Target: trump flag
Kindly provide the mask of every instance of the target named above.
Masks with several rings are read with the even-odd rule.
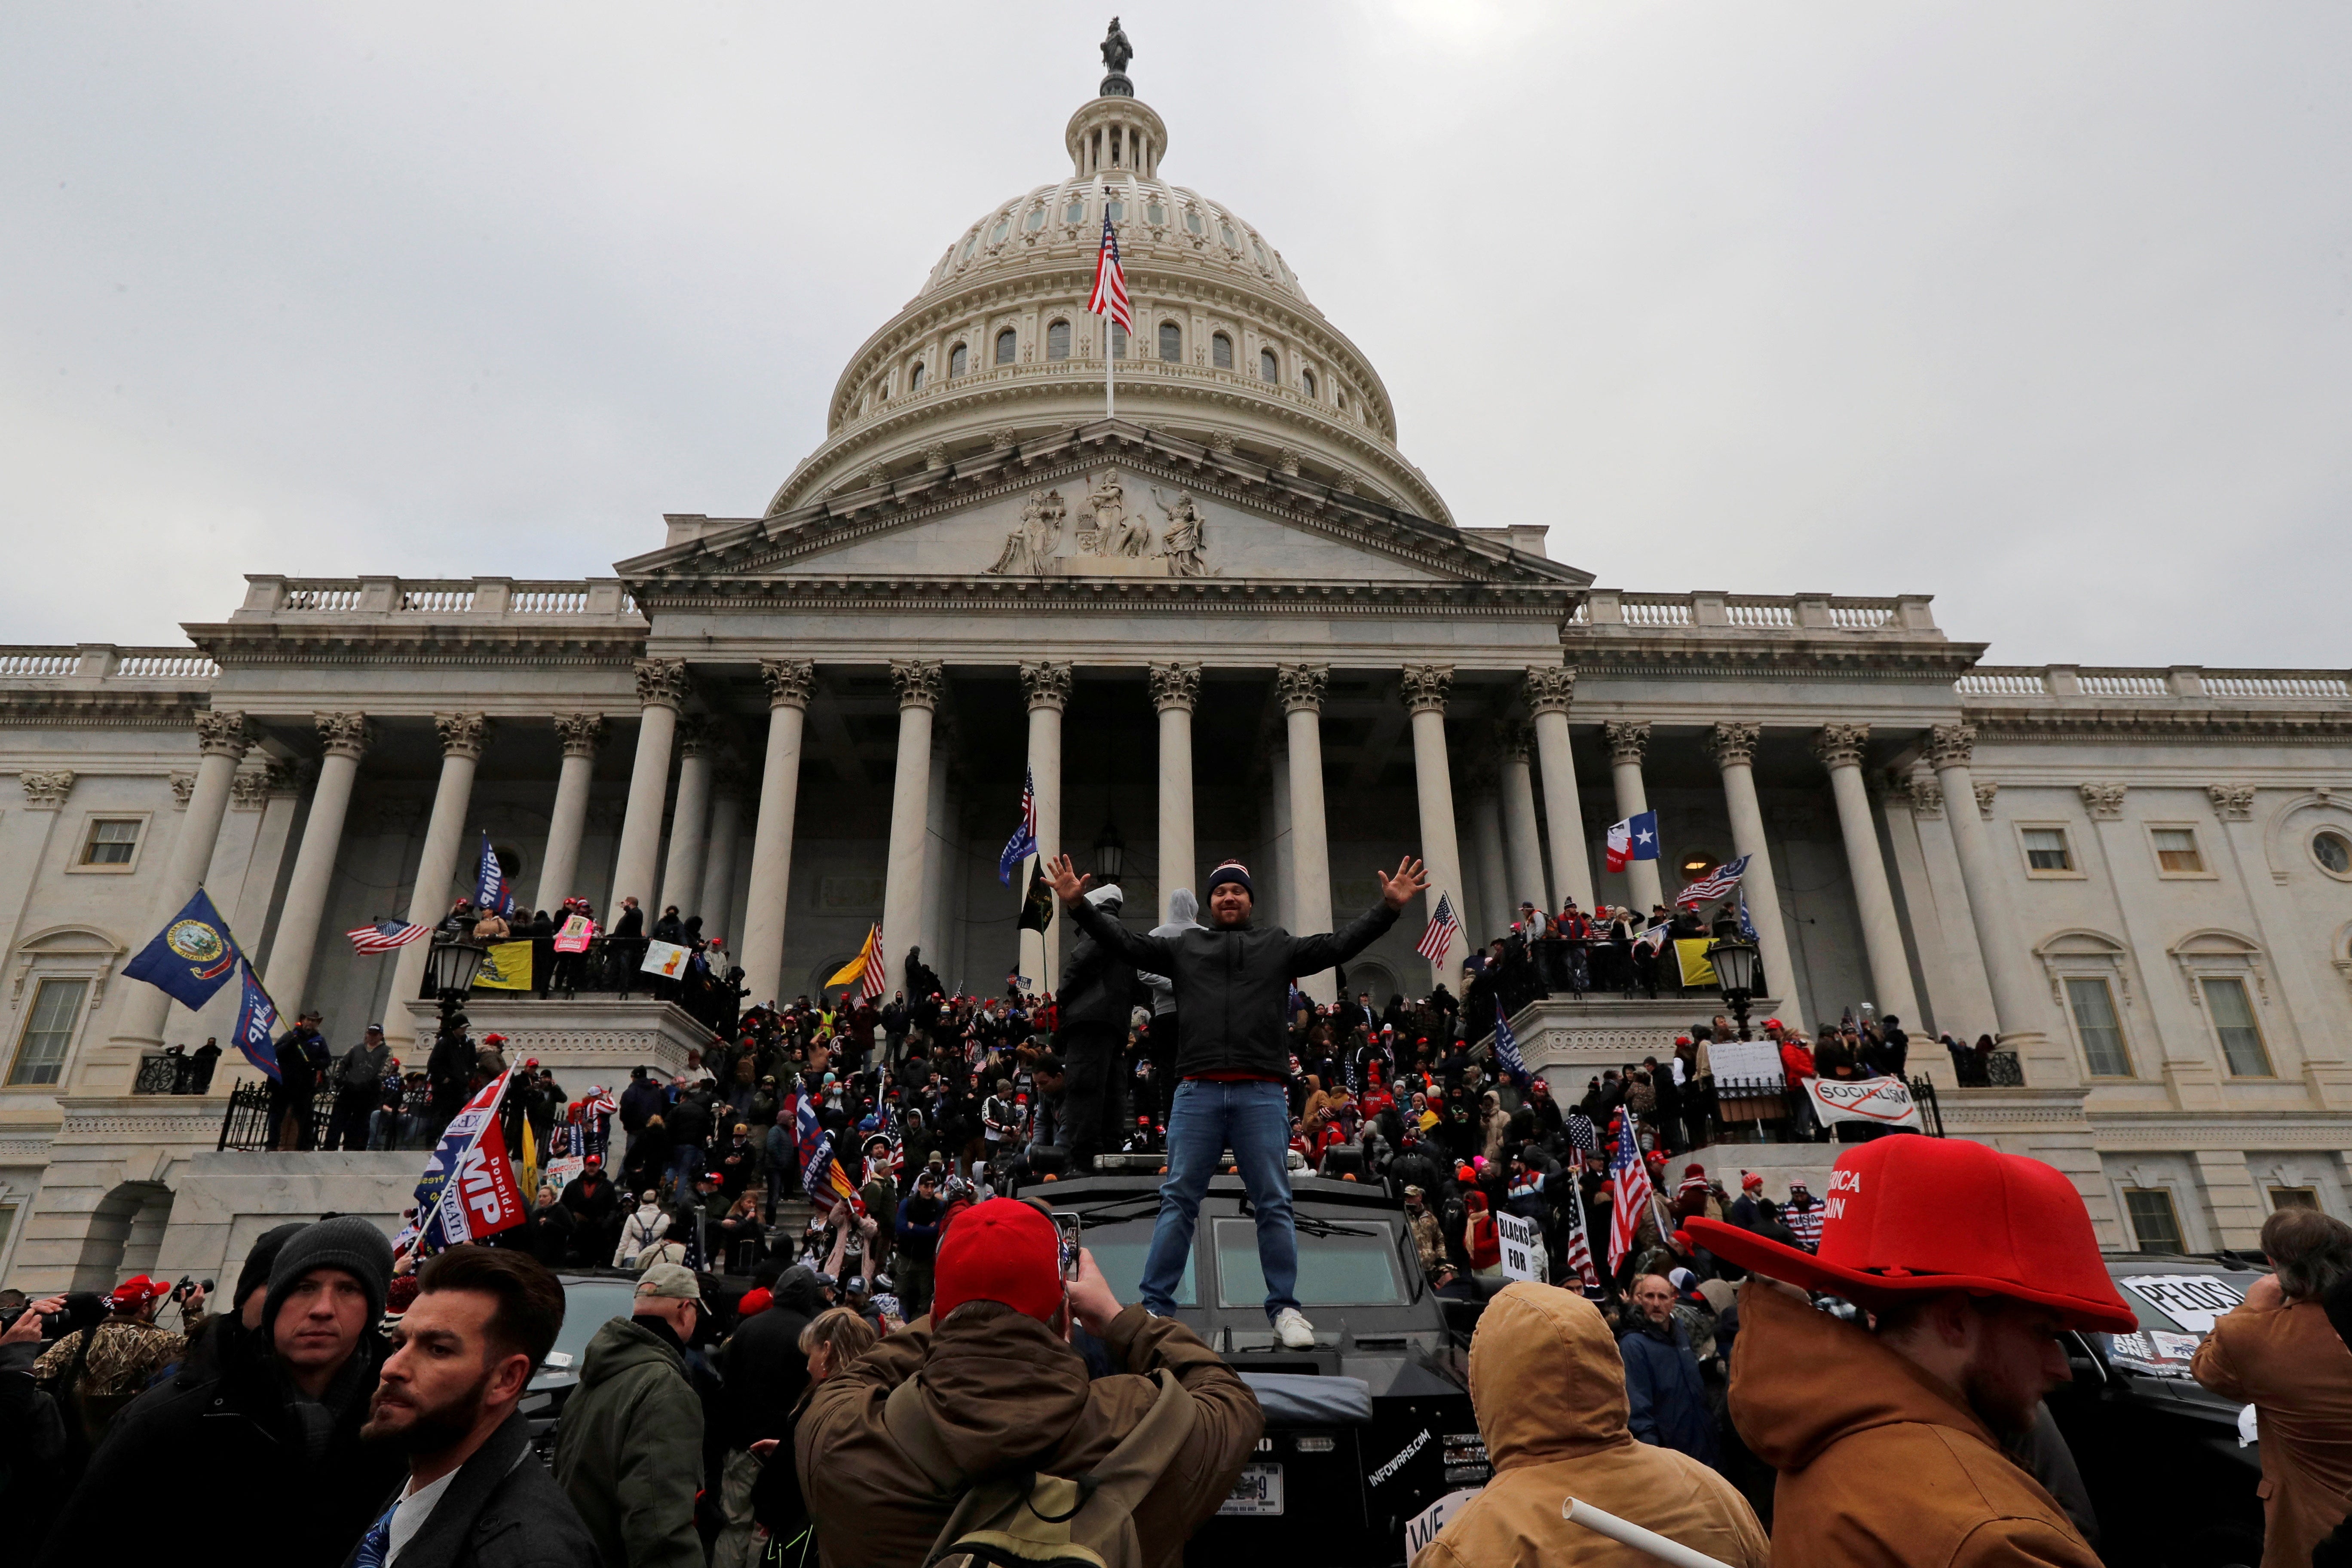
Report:
[[[525,1218],[525,1200],[506,1145],[498,1110],[513,1074],[509,1070],[479,1091],[449,1123],[415,1190],[419,1255],[426,1255],[510,1229]]]

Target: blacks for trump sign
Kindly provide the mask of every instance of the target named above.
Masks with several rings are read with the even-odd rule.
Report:
[[[1900,1079],[1887,1078],[1856,1081],[1828,1080],[1815,1078],[1804,1081],[1819,1120],[1825,1125],[1846,1121],[1859,1121],[1922,1131],[1920,1112],[1906,1086]]]

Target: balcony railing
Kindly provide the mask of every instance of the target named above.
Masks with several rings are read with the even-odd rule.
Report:
[[[2352,676],[2342,670],[2304,669],[2210,669],[2200,667],[2126,668],[2055,665],[2042,667],[1979,666],[1959,678],[1956,685],[1963,698],[2006,698],[2145,701],[2214,700],[2308,703],[2352,701]]]
[[[72,646],[23,646],[0,648],[0,679],[92,679],[108,681],[193,683],[210,682],[219,672],[212,658],[190,647],[125,647],[100,643]]]
[[[315,579],[249,574],[247,598],[236,615],[239,620],[289,615],[359,615],[524,617],[551,616],[637,618],[637,605],[617,579],[524,580],[503,578],[446,579],[404,579],[394,577]]]
[[[1973,1051],[1954,1054],[1954,1064],[1957,1081],[1960,1088],[2007,1088],[2024,1087],[2026,1083],[2021,1058],[2015,1051],[1997,1050],[1980,1055]]]
[[[1572,624],[1596,628],[1720,629],[1738,632],[1785,632],[1792,634],[1892,633],[1940,636],[1933,621],[1928,595],[1857,597],[1820,595],[1765,595],[1702,591],[1678,594],[1644,593],[1595,588],[1572,615]]]

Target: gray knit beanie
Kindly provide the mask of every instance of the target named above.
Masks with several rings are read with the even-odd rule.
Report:
[[[285,1241],[271,1267],[263,1320],[264,1332],[272,1331],[277,1315],[295,1284],[308,1272],[323,1267],[342,1269],[358,1280],[368,1300],[367,1321],[372,1327],[384,1311],[394,1261],[391,1245],[383,1232],[371,1221],[356,1215],[341,1215],[305,1226]]]

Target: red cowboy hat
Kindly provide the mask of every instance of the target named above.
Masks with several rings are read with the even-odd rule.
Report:
[[[2131,1332],[2138,1322],[2106,1273],[2084,1202],[2066,1175],[2043,1163],[1962,1140],[1898,1133],[1855,1147],[1837,1159],[1828,1187],[1818,1257],[1722,1222],[1696,1216],[1685,1221],[1692,1238],[1724,1259],[1769,1277],[1834,1294],[1875,1310],[1927,1294],[1958,1289],[2032,1302],[2061,1310],[2071,1328]]]

